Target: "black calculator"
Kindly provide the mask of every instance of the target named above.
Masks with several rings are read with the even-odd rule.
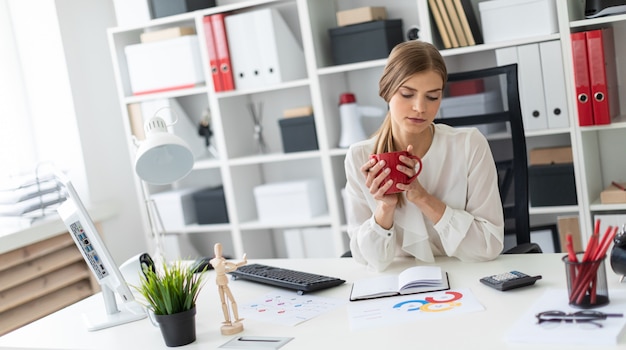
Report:
[[[498,290],[503,291],[526,286],[533,285],[537,280],[542,278],[542,275],[530,276],[518,271],[512,271],[508,272],[489,276],[481,278],[480,281],[484,284]]]

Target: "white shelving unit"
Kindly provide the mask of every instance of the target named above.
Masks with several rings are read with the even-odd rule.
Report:
[[[336,66],[332,64],[328,30],[336,26],[336,11],[365,6],[386,6],[388,18],[401,18],[405,29],[413,25],[419,25],[419,39],[439,44],[437,29],[432,22],[426,0],[398,0],[390,2],[371,0],[288,0],[218,1],[217,7],[154,20],[137,27],[111,28],[108,33],[119,94],[120,107],[124,118],[129,147],[134,151],[127,106],[134,103],[164,98],[177,100],[197,124],[204,109],[211,109],[215,145],[220,157],[197,159],[193,173],[172,187],[224,185],[229,224],[187,226],[184,231],[170,233],[204,237],[209,242],[223,242],[225,254],[239,257],[245,252],[256,258],[285,257],[285,245],[281,230],[297,227],[329,227],[334,235],[327,248],[337,257],[348,249],[348,239],[345,229],[345,217],[341,192],[346,180],[343,165],[346,150],[337,147],[340,134],[338,100],[341,93],[348,91],[355,93],[360,104],[386,108],[384,101],[378,97],[378,79],[387,60],[383,59]],[[626,122],[617,121],[610,125],[598,127],[579,127],[577,120],[569,32],[590,28],[613,26],[617,43],[626,35],[626,16],[615,16],[593,20],[583,20],[581,2],[557,1],[559,33],[510,41],[442,50],[450,72],[496,66],[495,49],[560,39],[563,56],[570,115],[570,128],[527,132],[528,146],[571,145],[575,154],[574,165],[579,205],[552,207],[530,208],[532,222],[555,222],[558,215],[580,215],[584,242],[592,226],[594,212],[626,211],[626,205],[599,205],[600,191],[613,180],[626,180],[626,161],[623,156]],[[207,15],[223,12],[235,13],[255,10],[270,7],[278,10],[303,48],[308,78],[260,88],[215,93],[208,66],[208,59],[201,19]],[[131,93],[124,51],[126,45],[140,43],[139,35],[145,31],[168,28],[175,26],[196,26],[207,84],[194,88],[134,97]],[[323,178],[325,186],[329,214],[296,224],[268,224],[258,221],[253,192],[255,186],[270,182],[303,179],[312,177]],[[304,105],[313,105],[319,150],[293,153],[282,153],[278,122],[283,110]],[[249,104],[263,103],[263,128],[268,151],[258,155],[253,135],[253,121],[247,108]],[[206,243],[204,248],[196,246],[201,253],[212,254],[212,243]],[[172,188],[166,186],[149,188],[154,193]],[[625,48],[618,48],[617,57],[626,57]],[[626,79],[620,71],[620,88],[624,86]],[[377,124],[376,119],[366,126],[373,131]],[[136,198],[143,205],[142,195],[139,191]],[[625,102],[621,101],[623,112]]]

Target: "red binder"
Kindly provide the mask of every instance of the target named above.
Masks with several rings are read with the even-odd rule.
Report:
[[[590,98],[591,89],[590,88],[590,82],[586,44],[587,44],[585,32],[578,32],[576,33],[571,33],[573,63],[576,92],[578,116],[580,126],[586,126],[593,125],[594,121],[592,105]]]
[[[235,87],[233,76],[227,37],[224,21],[226,14],[222,13],[210,15],[213,26],[213,32],[215,40],[217,54],[221,77],[222,81],[223,91],[229,91],[234,89]]]
[[[204,16],[203,19],[203,25],[205,33],[206,44],[209,60],[212,78],[213,78],[214,89],[216,92],[223,91],[224,89],[221,76],[219,69],[219,65],[213,30],[211,18],[210,16]]]
[[[611,82],[611,78],[617,74],[612,70],[614,63],[614,57],[612,27],[602,29],[592,30],[586,32],[587,55],[589,67],[589,74],[591,93],[591,104],[592,104],[594,124],[599,125],[610,124],[613,116],[617,114],[614,100],[617,96],[610,96],[614,92],[616,88],[615,84]]]

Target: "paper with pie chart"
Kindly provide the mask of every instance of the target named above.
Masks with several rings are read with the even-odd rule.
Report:
[[[470,289],[458,289],[452,290],[412,295],[361,301],[347,305],[351,329],[355,330],[373,328],[414,321],[431,319],[435,317],[444,317],[484,310],[484,306],[476,299]]]

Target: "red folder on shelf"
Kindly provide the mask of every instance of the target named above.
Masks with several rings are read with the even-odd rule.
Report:
[[[593,113],[594,124],[599,125],[610,124],[612,117],[616,115],[618,107],[616,104],[617,100],[615,93],[617,86],[615,79],[616,75],[614,45],[612,28],[608,28],[586,31],[586,36],[587,56],[589,67],[589,75],[591,95],[590,94]]]
[[[234,79],[233,79],[231,62],[227,36],[224,21],[225,13],[219,13],[210,16],[213,26],[213,31],[216,47],[217,54],[223,89],[222,91],[229,91],[235,89]]]
[[[203,25],[205,33],[206,44],[210,67],[211,73],[213,79],[214,89],[216,92],[223,91],[224,87],[223,86],[221,75],[219,69],[219,65],[213,30],[211,18],[210,16],[204,16],[203,19]]]
[[[582,126],[594,125],[593,111],[590,96],[591,91],[590,86],[590,82],[587,53],[587,44],[585,32],[571,33],[573,63],[576,92],[577,106],[579,125]]]

